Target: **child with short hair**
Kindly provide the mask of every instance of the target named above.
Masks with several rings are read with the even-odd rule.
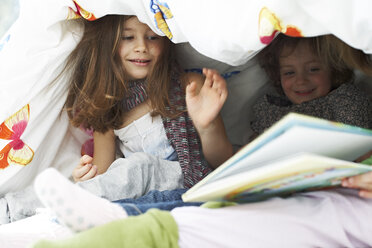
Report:
[[[251,126],[256,135],[261,133],[289,112],[295,112],[305,114],[364,128],[372,129],[372,104],[368,95],[354,84],[354,69],[358,69],[368,75],[372,75],[372,59],[361,51],[351,47],[332,35],[301,38],[287,36],[283,34],[279,34],[274,41],[260,52],[258,56],[259,62],[266,72],[276,88],[276,92],[266,95],[257,102],[253,107],[255,119]],[[372,198],[372,173],[367,173],[347,179],[343,179],[343,187],[360,188],[359,196]]]
[[[340,57],[342,53],[338,52],[332,44],[340,44],[336,37],[330,35],[304,38],[290,37],[280,33],[272,42],[258,54],[259,63],[266,72],[277,91],[266,95],[253,106],[255,119],[250,126],[257,135],[261,133],[289,112],[295,112],[366,128],[372,129],[372,105],[367,95],[353,84],[354,76],[353,67],[347,64],[348,59]],[[366,72],[372,73],[371,64],[367,56],[360,51],[354,49],[355,56],[365,60],[360,63]],[[337,50],[344,51],[348,46],[344,45]]]

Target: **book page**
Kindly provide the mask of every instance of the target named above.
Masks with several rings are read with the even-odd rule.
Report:
[[[339,184],[341,178],[351,176],[370,171],[372,171],[372,167],[365,165],[355,163],[307,153],[300,153],[292,155],[276,160],[270,162],[260,167],[227,177],[204,185],[191,193],[186,192],[183,197],[183,201],[197,201],[220,200],[247,202],[262,200],[273,196],[287,194],[308,189],[331,186]]]
[[[260,167],[268,162],[293,154],[300,152],[316,153],[322,155],[345,160],[352,161],[372,149],[372,130],[362,128],[296,113],[289,113],[259,136],[240,150],[224,163],[198,183],[188,190],[187,194],[192,194],[201,187],[227,177],[239,174]]]
[[[352,161],[372,149],[372,136],[366,136],[353,133],[348,133],[301,126],[294,126],[275,139],[255,151],[245,158],[238,161],[233,165],[211,178],[209,182],[213,181],[254,168],[269,161],[300,152],[307,152],[339,159],[343,160]]]

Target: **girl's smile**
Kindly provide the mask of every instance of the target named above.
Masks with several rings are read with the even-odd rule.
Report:
[[[285,94],[292,103],[297,104],[315,99],[327,95],[331,90],[330,69],[323,63],[320,60],[311,49],[307,42],[300,42],[294,49],[284,48],[279,59],[280,67],[280,79],[282,88]]]
[[[137,17],[132,17],[125,21],[122,39],[120,45],[119,52],[125,70],[130,80],[134,80],[143,79],[147,77],[158,60],[163,51],[165,38],[161,37],[156,34],[145,24],[140,22]]]
[[[315,89],[312,89],[308,90],[299,90],[295,91],[295,93],[301,96],[304,96],[312,93]]]
[[[130,59],[129,61],[138,66],[148,66],[151,61],[151,60],[135,59]]]

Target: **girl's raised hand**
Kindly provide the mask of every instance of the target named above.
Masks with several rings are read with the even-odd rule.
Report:
[[[219,113],[227,97],[228,92],[225,80],[224,80],[216,70],[208,69],[203,68],[203,73],[206,77],[203,85],[199,88],[196,82],[191,82],[186,88],[186,98],[187,108],[196,128],[201,131],[209,127],[210,124],[215,120]]]
[[[75,168],[72,173],[72,176],[75,182],[88,180],[96,176],[97,174],[97,166],[93,165],[92,164],[93,158],[87,155],[85,155],[80,158],[80,162]]]

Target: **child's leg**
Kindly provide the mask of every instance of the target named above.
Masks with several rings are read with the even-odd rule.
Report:
[[[120,200],[113,202],[122,206],[126,211],[130,215],[136,215],[144,213],[151,208],[155,208],[163,210],[171,210],[174,208],[184,206],[199,206],[203,203],[187,203],[183,202],[181,197],[183,193],[187,192],[187,189],[177,189],[173,190],[158,191],[156,190],[151,191],[145,195],[136,199],[126,199]]]
[[[89,180],[76,183],[81,187],[97,196],[102,197],[111,201],[119,199],[137,198],[145,194],[150,190],[158,190],[175,189],[183,187],[183,174],[178,161],[167,161],[146,153],[138,152],[127,158],[122,158],[115,160],[106,172]]]
[[[131,216],[142,214],[148,211],[148,210],[156,208],[157,209],[170,211],[171,210],[178,207],[189,206],[199,206],[203,203],[194,202],[190,202],[186,203],[181,200],[177,200],[179,201],[160,202],[152,203],[141,203],[137,204],[133,203],[121,203],[115,202],[118,204],[123,208],[124,208],[128,215]]]
[[[133,247],[152,247],[171,248],[178,247],[178,228],[176,223],[170,213],[168,212],[156,210],[152,210],[140,216],[126,218],[126,219],[115,221],[99,227],[94,228],[84,232],[79,233],[73,237],[65,240],[55,241],[40,241],[33,246],[33,248],[55,248],[59,247],[72,248],[83,248],[114,247],[118,248]]]
[[[48,168],[37,177],[35,181],[35,190],[42,203],[47,207],[53,210],[61,222],[76,231],[81,231],[115,220],[127,217],[127,213],[118,204],[113,204],[109,201],[98,197],[72,183],[56,170],[52,168]]]
[[[116,202],[125,203],[152,203],[169,201],[173,201],[182,200],[182,194],[183,194],[188,190],[186,189],[176,189],[172,190],[163,190],[165,191],[153,190],[150,191],[145,195],[135,199],[131,198],[116,201]]]
[[[197,208],[193,207],[176,208],[170,212],[179,227],[179,247],[301,247],[372,247],[372,226],[369,222],[372,218],[372,199],[359,198],[355,190],[345,189],[335,189],[327,191],[316,191],[294,195],[288,198],[272,198],[266,201],[246,204],[216,209]]]
[[[105,223],[132,215],[138,215],[143,213],[152,208],[156,208],[164,210],[170,210],[176,207],[185,206],[198,206],[202,203],[185,203],[181,200],[181,196],[185,189],[179,189],[167,191],[153,191],[146,195],[137,199],[126,199],[115,202],[115,204],[107,200],[96,196],[74,184],[68,180],[54,169],[50,168],[40,174],[35,181],[35,191],[45,206],[53,210],[56,214],[59,220],[75,231],[82,231]]]

